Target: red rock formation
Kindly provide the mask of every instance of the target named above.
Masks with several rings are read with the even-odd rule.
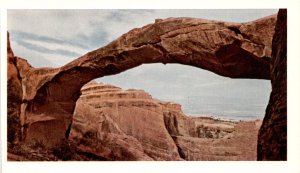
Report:
[[[22,106],[18,104],[21,109],[20,117],[23,130],[22,134],[27,142],[34,140],[44,141],[49,147],[66,135],[62,132],[67,130],[72,121],[72,117],[76,102],[79,96],[80,88],[86,83],[95,78],[118,73],[134,67],[144,63],[178,63],[190,65],[209,70],[220,75],[235,78],[249,78],[270,79],[269,65],[271,49],[271,42],[276,20],[275,15],[247,23],[230,23],[188,18],[172,18],[156,21],[156,23],[132,30],[122,36],[105,47],[90,52],[62,67],[54,69],[50,68],[33,68],[20,58],[16,58],[15,63],[17,67],[22,85]],[[55,126],[59,129],[52,132],[46,130],[51,126]],[[38,135],[35,131],[34,128],[42,129]],[[50,141],[44,138],[50,135],[52,139]]]
[[[138,29],[133,29],[108,45],[87,54],[60,68],[33,68],[23,59],[14,56],[8,41],[8,138],[9,142],[16,143],[19,139],[29,143],[33,141],[41,141],[49,146],[53,146],[61,139],[67,137],[71,122],[76,102],[80,94],[80,89],[84,84],[93,79],[101,76],[116,74],[144,63],[178,63],[190,65],[209,70],[220,75],[235,78],[246,78],[271,79],[273,89],[264,122],[260,132],[258,143],[258,160],[286,160],[286,15],[282,9],[278,16],[278,22],[272,48],[272,60],[271,55],[271,42],[274,32],[276,16],[272,16],[248,23],[231,23],[185,18],[172,18],[164,20],[159,20],[154,23]],[[163,119],[166,125],[166,129],[179,140],[178,136],[182,135],[194,137],[204,132],[195,132],[192,128],[193,121],[180,117],[178,111],[174,114],[168,109],[160,103],[163,108]],[[129,148],[127,154],[129,158],[151,160],[153,157]],[[139,148],[145,147],[131,137],[127,142],[125,138],[118,142],[124,146],[135,146]],[[111,137],[106,137],[108,145],[113,144],[117,138],[114,133]],[[118,152],[113,153],[115,158],[121,158],[120,153],[124,149],[117,144]],[[109,131],[113,129],[118,131],[116,126],[108,126]],[[177,158],[175,153],[169,159]],[[132,130],[132,135],[136,134]],[[178,142],[174,141],[178,147]],[[48,130],[54,127],[54,130]]]
[[[129,90],[125,91],[113,86],[94,83],[90,83],[82,88],[82,94],[77,102],[71,131],[70,135],[70,139],[77,141],[80,148],[85,152],[89,152],[110,160],[180,160],[176,147],[164,124],[162,105],[157,101],[153,100],[149,94],[143,91],[137,90]],[[90,145],[85,141],[91,141]]]
[[[269,103],[266,110],[266,114],[264,118],[262,126],[259,133],[258,148],[258,160],[287,160],[287,10],[283,9],[279,11],[278,16],[275,32],[272,43],[271,81],[272,85],[272,90],[270,98]]]
[[[179,104],[155,100],[146,92],[139,90],[121,90],[120,88],[109,85],[99,84],[94,82],[86,85],[82,88],[82,94],[77,102],[69,139],[75,141],[80,152],[107,160],[213,160],[256,160],[256,148],[257,134],[260,122],[243,122],[239,123],[219,121],[211,118],[192,118],[184,115]]]
[[[8,76],[7,74],[8,88],[8,118],[7,116],[8,122],[8,135],[7,137],[9,142],[15,143],[19,141],[21,136],[21,129],[20,114],[22,98],[22,89],[21,78],[20,78],[18,70],[16,66],[16,59],[10,46],[9,38],[9,34],[7,34],[7,59],[8,65],[7,63]]]
[[[218,122],[217,120],[213,120],[209,124],[201,119],[195,121],[201,125],[197,127],[199,136],[200,137],[178,136],[173,136],[175,142],[178,147],[178,150],[182,158],[186,160],[210,160],[208,161],[217,160],[232,160],[230,161],[239,160],[256,160],[256,147],[257,135],[260,125],[260,121],[248,122],[240,122],[236,124],[231,122]]]

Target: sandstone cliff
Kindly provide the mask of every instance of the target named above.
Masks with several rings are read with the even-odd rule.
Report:
[[[99,155],[106,158],[121,160],[180,160],[180,158],[177,152],[177,148],[164,125],[162,107],[157,101],[153,100],[149,94],[143,91],[129,90],[125,91],[113,86],[91,83],[82,88],[82,94],[77,102],[71,131],[70,138],[79,141],[79,146],[96,154],[99,149]],[[81,142],[86,140],[93,141],[91,146]],[[85,137],[87,134],[91,134],[96,138]],[[133,155],[129,157],[127,155]],[[126,156],[121,155],[126,154]]]
[[[60,68],[33,68],[24,59],[14,56],[8,42],[8,121],[9,141],[15,144],[19,142],[29,144],[38,141],[49,147],[54,146],[71,135],[70,130],[76,103],[80,95],[80,90],[82,86],[91,80],[102,76],[116,74],[144,63],[177,63],[190,65],[209,70],[217,74],[233,78],[243,78],[272,79],[272,86],[274,90],[260,134],[258,151],[268,151],[268,146],[274,146],[274,151],[280,152],[269,158],[284,158],[286,142],[286,132],[282,132],[283,145],[277,145],[281,140],[277,141],[273,136],[277,131],[271,128],[272,124],[280,123],[280,128],[286,129],[285,116],[277,116],[271,112],[286,110],[286,97],[285,90],[277,90],[277,81],[285,83],[286,77],[282,66],[286,65],[286,57],[279,61],[277,57],[282,57],[284,46],[280,46],[284,38],[277,36],[284,33],[278,23],[272,47],[272,40],[277,17],[273,15],[249,23],[233,23],[187,18],[173,18],[157,21],[144,27],[131,30],[106,46],[88,53]],[[194,123],[190,120],[178,121],[180,113],[171,114],[172,110],[167,106],[175,108],[173,104],[162,106],[163,103],[156,104],[148,103],[152,111],[151,117],[155,115],[160,108],[163,113],[161,119],[167,122],[165,128],[170,134],[177,136],[181,135],[194,137],[204,132],[196,132],[193,126],[185,128]],[[171,148],[163,150],[175,151],[176,145],[182,159],[184,154],[178,146],[179,137],[172,137],[175,143],[164,144]],[[284,93],[279,102],[283,107],[271,106],[277,98],[276,93]],[[155,156],[158,158],[179,159],[178,153],[173,153],[166,156]],[[140,158],[154,159],[142,153],[130,157],[134,159]],[[128,143],[136,143],[135,147],[143,148],[146,144],[140,144],[132,138]],[[107,129],[121,129],[123,121],[119,121],[118,127],[114,125]],[[133,135],[137,135],[134,128],[122,130]],[[261,152],[262,158],[268,158],[266,152]],[[114,141],[115,137],[110,136],[107,141]],[[171,138],[167,136],[165,140],[172,142]],[[148,147],[157,147],[152,142]],[[121,108],[125,113],[130,110]],[[142,108],[149,102],[143,102]],[[283,26],[286,21],[280,20]],[[165,135],[161,129],[159,134]],[[264,141],[263,137],[270,139]],[[131,155],[134,151],[126,153]],[[163,124],[157,124],[160,128]],[[124,143],[123,139],[120,143]]]
[[[218,121],[211,118],[194,118],[186,116],[182,111],[180,105],[175,103],[158,101],[154,99],[147,93],[141,90],[123,90],[114,86],[90,82],[81,89],[82,94],[77,102],[69,139],[74,141],[78,147],[78,151],[110,160],[256,160],[256,145],[258,129],[260,125],[259,121],[255,122],[243,122],[239,123]]]

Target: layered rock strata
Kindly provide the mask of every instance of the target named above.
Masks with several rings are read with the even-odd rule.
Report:
[[[32,68],[24,59],[16,58],[14,63],[18,71],[22,87],[22,105],[18,104],[21,108],[20,115],[23,140],[29,142],[35,140],[43,141],[47,146],[53,146],[56,142],[65,137],[65,133],[70,126],[76,102],[80,94],[80,88],[92,79],[108,75],[116,74],[144,63],[177,63],[189,65],[212,71],[220,75],[235,78],[247,78],[270,79],[270,67],[271,43],[276,20],[276,16],[274,15],[251,22],[245,23],[232,23],[189,18],[171,18],[163,20],[157,20],[155,23],[131,30],[106,46],[88,53],[60,68]],[[52,132],[47,129],[54,126],[59,129]],[[38,135],[35,130],[35,128],[41,129]],[[49,135],[52,139],[48,140]]]
[[[129,90],[125,91],[110,85],[103,85],[94,83],[90,83],[82,88],[82,94],[77,102],[71,131],[70,135],[70,139],[78,141],[79,147],[86,152],[89,151],[95,154],[108,159],[119,160],[180,160],[176,147],[164,124],[162,106],[147,93],[137,90]],[[85,141],[91,141],[92,145],[87,145]]]
[[[194,118],[186,116],[181,109],[181,105],[176,103],[159,101],[154,99],[147,93],[141,90],[123,90],[117,87],[111,85],[99,84],[92,82],[82,88],[82,94],[77,102],[69,139],[76,142],[79,151],[91,155],[108,160],[256,160],[256,150],[257,132],[260,125],[259,121],[255,122],[243,122],[239,123],[219,121],[211,118]]]

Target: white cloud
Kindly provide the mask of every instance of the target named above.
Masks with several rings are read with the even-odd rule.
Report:
[[[72,59],[66,56],[64,56],[56,54],[56,55],[44,53],[37,52],[33,50],[27,48],[19,44],[15,41],[11,40],[11,46],[15,54],[15,56],[18,56],[26,59],[32,66],[37,67],[59,67],[71,61]],[[15,53],[18,52],[18,54]]]
[[[87,52],[91,50],[84,49],[78,46],[72,45],[63,44],[53,43],[46,42],[42,41],[34,40],[28,40],[25,42],[29,43],[40,46],[40,47],[44,47],[50,50],[54,50],[52,51],[59,50],[64,50],[76,53],[80,55],[87,53]]]
[[[94,29],[93,24],[100,23],[105,20],[107,15],[109,15],[109,12],[98,10],[8,10],[8,30],[16,30],[50,37],[54,38],[63,39],[70,39],[74,37],[79,34],[89,35],[93,33]]]

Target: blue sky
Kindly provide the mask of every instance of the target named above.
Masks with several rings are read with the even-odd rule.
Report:
[[[98,48],[104,46],[128,31],[136,27],[141,27],[147,24],[152,23],[158,18],[164,19],[170,17],[191,17],[234,22],[246,22],[277,13],[278,10],[274,9],[262,10],[259,10],[8,10],[8,28],[11,38],[11,44],[15,54],[26,59],[35,67],[59,67],[88,52]],[[105,77],[97,80],[107,83],[110,83],[121,87],[125,89],[133,88],[142,89],[150,93],[154,97],[159,99],[179,102],[183,105],[183,109],[187,111],[188,103],[191,98],[196,101],[202,99],[201,104],[213,103],[219,100],[221,103],[229,101],[236,105],[243,104],[249,104],[249,106],[256,104],[266,107],[271,88],[269,81],[263,80],[230,79],[216,75],[210,72],[189,66],[177,65],[150,64],[140,66],[117,75]],[[261,108],[256,114],[264,114],[264,108]]]

